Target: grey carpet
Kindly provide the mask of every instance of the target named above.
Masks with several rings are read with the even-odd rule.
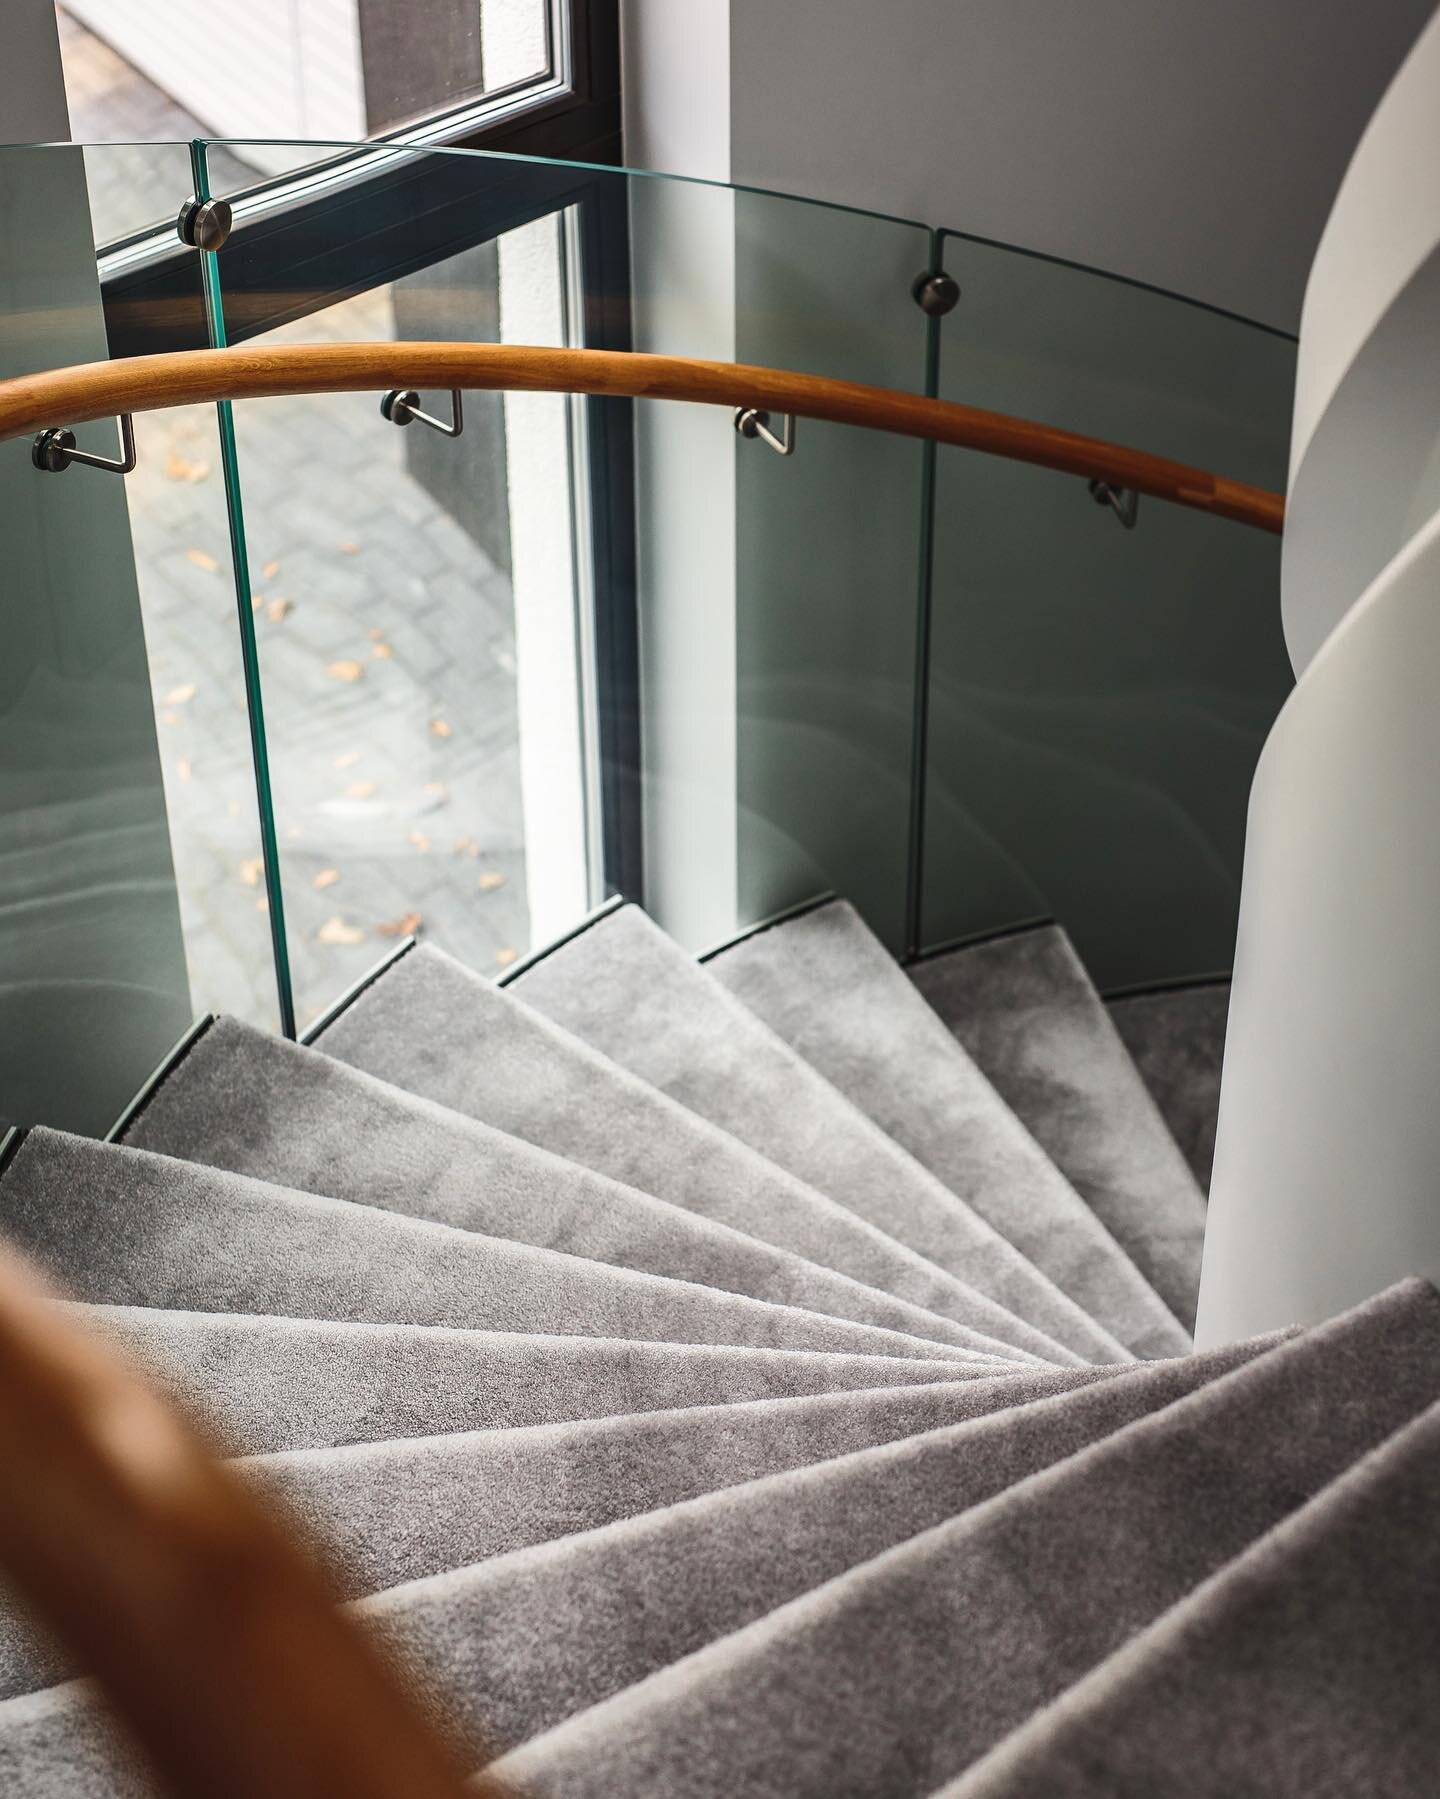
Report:
[[[1208,1192],[1212,1169],[1230,991],[1228,980],[1111,1000],[1109,1014],[1203,1190]]]
[[[982,1354],[1014,1355],[1003,1343],[691,1212],[631,1189],[538,1147],[379,1081],[330,1057],[226,1018],[212,1024],[159,1089],[125,1137],[128,1144],[296,1189],[370,1205],[493,1236],[958,1345]]]
[[[606,912],[508,984],[536,1010],[638,1076],[937,1263],[1026,1311],[1030,1270],[1014,1271],[1015,1252],[964,1200],[915,1160],[632,904]],[[1178,1354],[1188,1347],[1186,1334],[1114,1242],[1096,1225],[1089,1262],[1071,1269],[1065,1290],[1077,1304],[1138,1355]],[[1048,1233],[1041,1225],[1025,1253],[1044,1252]]]
[[[965,1361],[964,1352],[945,1345],[461,1231],[331,1199],[299,1193],[150,1154],[36,1129],[0,1177],[0,1233],[34,1258],[76,1299],[187,1310],[264,1313],[357,1322],[429,1324],[562,1335],[785,1348]]]
[[[138,1359],[164,1391],[208,1417],[232,1452],[246,1455],[479,1430],[500,1430],[700,1406],[726,1406],[764,1399],[995,1378],[995,1366],[859,1355],[523,1334],[431,1326],[331,1322],[283,1317],[78,1305],[72,1311]],[[1092,1370],[1043,1372],[1041,1378],[1073,1385]]]
[[[1270,1341],[1138,1369],[1043,1370],[925,1393],[932,1412],[908,1420],[926,1433],[739,1485],[516,1551],[501,1546],[555,1520],[546,1474],[574,1492],[567,1466],[552,1459],[563,1432],[496,1433],[491,1454],[472,1436],[449,1445],[453,1469],[441,1499],[445,1525],[493,1558],[445,1576],[422,1578],[377,1596],[361,1612],[411,1673],[450,1736],[476,1762],[539,1731],[898,1540],[1262,1352]],[[336,1526],[365,1569],[351,1587],[418,1554],[447,1554],[448,1532],[424,1514],[424,1494],[366,1468],[378,1449],[356,1454],[268,1458],[251,1468],[296,1503],[316,1533],[335,1541]],[[78,1766],[122,1774],[124,1764],[85,1688],[78,1684],[0,1703],[0,1768],[17,1794],[50,1793]],[[509,1452],[519,1493],[485,1485],[486,1463],[493,1478],[497,1453],[502,1463]],[[644,1459],[655,1436],[631,1440],[641,1484],[656,1488]],[[664,1432],[691,1420],[675,1417],[618,1422]],[[506,1517],[494,1526],[466,1495],[497,1504]],[[435,1444],[396,1445],[402,1457],[428,1456]],[[19,1644],[12,1651],[12,1682],[26,1675]],[[593,1471],[609,1493],[611,1470],[602,1456]],[[474,1489],[466,1480],[466,1457],[480,1468]],[[853,1522],[856,1535],[834,1529],[837,1516]],[[672,1470],[682,1484],[691,1478],[681,1461]],[[739,1408],[753,1420],[771,1408]],[[876,1395],[883,1409],[898,1396]]]
[[[484,980],[438,950],[423,946],[401,958],[320,1035],[318,1047],[341,1061],[645,1191],[1041,1356],[1064,1360],[1059,1341],[1041,1329],[960,1281],[553,1025],[516,996]],[[1125,1359],[1093,1326],[1080,1332],[1087,1359]]]
[[[536,1739],[506,1758],[499,1768],[525,1794],[803,1795],[922,1794],[957,1774],[1437,1399],[1440,1389],[1440,1298],[1423,1283],[1410,1283],[1269,1353],[799,1598]]]
[[[953,1190],[963,1193],[1006,1239],[1024,1246],[1032,1261],[1068,1290],[1085,1291],[1097,1280],[1115,1281],[1126,1262],[1107,1226],[1073,1188],[851,907],[837,900],[750,936],[713,957],[706,965],[751,1009]],[[1175,1321],[1192,1326],[1198,1271],[1198,1241],[1187,1249],[1182,1275],[1189,1282],[1188,1317],[1169,1292],[1155,1289]]]
[[[1093,1671],[944,1791],[947,1799],[1222,1799],[1253,1792],[1271,1799],[1349,1799],[1358,1794],[1427,1799],[1436,1792],[1440,1752],[1440,1537],[1435,1528],[1435,1495],[1440,1489],[1440,1408],[1432,1407]]]
[[[470,1757],[517,1744],[883,1550],[1261,1351],[1253,1345],[1196,1363],[1176,1362],[1135,1370],[1022,1376],[955,1389],[970,1420],[729,1490],[379,1596],[363,1610],[422,1685],[443,1694],[443,1715]]]
[[[1189,1168],[1064,930],[1052,924],[1000,937],[925,960],[909,971],[913,983],[1177,1316],[1193,1326],[1205,1216],[1204,1202]]]
[[[338,1594],[357,1597],[775,1475],[952,1424],[1010,1396],[993,1381],[762,1401],[734,1407],[684,1410],[507,1431],[495,1430],[265,1456],[241,1464],[244,1473],[281,1504],[327,1558]],[[15,1610],[0,1605],[0,1700],[74,1674],[67,1657],[36,1641]]]

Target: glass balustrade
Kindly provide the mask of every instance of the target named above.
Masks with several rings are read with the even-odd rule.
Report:
[[[743,437],[727,408],[520,392],[418,393],[403,427],[378,391],[173,409],[137,417],[134,473],[36,472],[23,442],[0,446],[7,498],[6,631],[13,647],[0,686],[7,880],[0,902],[6,1044],[37,1032],[46,1054],[0,1059],[0,1116],[102,1129],[193,1015],[213,1010],[300,1032],[408,936],[427,938],[496,976],[619,891],[697,949],[823,890],[843,891],[902,955],[1045,915],[1061,917],[1104,982],[1115,987],[1228,967],[1246,793],[1258,745],[1290,681],[1279,638],[1275,539],[1149,499],[1130,530],[1076,478],[874,431],[779,418]],[[74,204],[40,231],[74,288],[63,307],[6,244],[4,307],[28,333],[4,371],[207,345],[450,339],[632,350],[761,364],[967,401],[1281,487],[1294,347],[1287,339],[1153,291],[920,224],[726,186],[474,152],[232,142],[0,152],[2,178],[29,199],[68,183]],[[49,859],[68,780],[76,798],[148,831],[145,867],[76,858],[40,936],[23,868]],[[234,218],[218,252],[182,245],[173,221],[195,196],[226,200]],[[914,284],[945,268],[961,288],[949,312],[926,312]]]
[[[1238,906],[1245,805],[1256,756],[1293,679],[1279,626],[1279,537],[1159,501],[1141,500],[1131,530],[1077,478],[948,446],[937,451],[921,944],[937,946],[1037,917],[1061,919],[1093,975],[1105,989],[1229,972]],[[985,242],[947,233],[942,256],[962,295],[943,328],[939,395],[1114,441],[1276,491],[1284,488],[1295,352],[1293,340],[1170,295]]]

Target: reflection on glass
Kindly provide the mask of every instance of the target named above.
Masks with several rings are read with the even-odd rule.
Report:
[[[938,452],[924,908],[924,938],[933,945],[1039,917],[1058,917],[1104,987],[1227,971],[1233,947],[1246,800],[1256,755],[1292,679],[1279,630],[1277,537],[1146,499],[1130,532],[1089,496],[1084,480],[945,447]],[[1283,488],[1295,348],[1288,339],[1171,297],[968,239],[949,238],[944,263],[963,289],[960,304],[944,321],[941,396],[1110,439],[1271,488]]]
[[[0,563],[4,570],[4,646],[0,661],[0,1119],[103,1132],[192,1019],[123,478],[80,466],[55,474],[36,470],[24,439],[0,444]],[[87,177],[104,157],[66,149],[0,149],[0,209],[23,255],[10,258],[0,281],[0,377],[105,358],[107,324],[97,277]],[[186,170],[187,154],[175,146],[154,146],[142,154],[158,186]],[[114,457],[117,429],[108,419],[75,427],[81,449]]]

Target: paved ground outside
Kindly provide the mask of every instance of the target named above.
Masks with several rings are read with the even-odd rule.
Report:
[[[517,741],[513,607],[509,581],[403,466],[404,435],[379,417],[377,394],[247,402],[236,409],[246,528],[298,1015],[303,1023],[410,931],[432,939],[481,970],[497,971],[529,947]],[[213,409],[191,408],[136,419],[140,464],[127,483],[195,1006],[273,1024],[275,1004],[225,507]],[[202,128],[62,13],[75,139],[189,138]],[[98,235],[134,229],[177,211],[178,152],[144,144],[87,158]],[[295,340],[393,338],[389,290],[378,289],[275,334]],[[220,192],[245,176],[238,164],[219,173]]]

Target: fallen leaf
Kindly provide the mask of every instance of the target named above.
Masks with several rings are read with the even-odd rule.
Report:
[[[453,849],[455,854],[464,854],[472,845],[473,839],[467,835],[463,835],[454,842]]]
[[[256,910],[262,913],[268,913],[268,896],[262,895],[256,899]]]
[[[176,771],[179,779],[184,782],[188,782],[191,778],[192,772],[192,763],[187,759],[182,759],[176,763]]]
[[[471,858],[479,858],[483,853],[481,844],[476,843],[472,843],[467,852]]]
[[[372,657],[378,659],[392,659],[394,654],[392,646],[388,642],[376,641],[373,645],[371,652]]]
[[[279,573],[280,565],[279,560],[270,560],[262,568],[262,578],[268,581],[273,579]]]
[[[292,841],[300,839],[303,834],[299,826],[292,825],[287,827],[286,834],[287,839]]]
[[[429,851],[431,846],[429,838],[419,831],[413,831],[407,834],[407,841],[418,851],[423,853]]]
[[[266,605],[266,615],[272,622],[281,622],[293,609],[292,602],[284,598],[275,598]]]
[[[515,949],[510,947],[506,947],[498,950],[495,955],[495,962],[501,966],[508,966],[517,960],[519,952]]]
[[[355,555],[359,553],[360,546],[356,543],[352,541],[343,541],[337,546],[342,553],[349,555]]]
[[[260,594],[252,594],[251,601],[252,611],[258,613],[262,608],[264,604],[264,596]]]
[[[425,784],[422,791],[431,797],[444,798],[447,792],[446,786],[443,782],[433,781]]]
[[[423,922],[422,914],[412,911],[395,920],[376,925],[377,934],[385,936],[405,936],[414,935],[420,928]]]
[[[195,697],[197,690],[195,683],[186,683],[172,689],[164,698],[164,705],[171,706],[184,704]]]
[[[367,634],[371,640],[382,640],[385,634],[383,628],[373,627],[369,629]]]
[[[373,796],[378,790],[377,783],[371,780],[362,780],[350,784],[346,790],[346,796],[355,799],[365,799]]]
[[[355,751],[341,753],[335,758],[333,765],[336,769],[342,769],[351,766],[360,759],[361,752]]]
[[[162,723],[168,726],[173,726],[179,722],[178,714],[172,711],[165,711],[162,715]]]
[[[195,483],[205,480],[210,472],[208,463],[192,460],[181,455],[173,449],[168,454],[165,469],[166,477],[173,481],[183,481]]]
[[[327,671],[332,678],[347,682],[353,682],[362,678],[364,673],[363,665],[357,661],[343,658],[329,665]]]
[[[503,873],[488,871],[480,875],[478,884],[481,891],[489,892],[497,890],[506,884],[506,877]]]
[[[186,553],[187,560],[196,566],[209,572],[217,571],[219,565],[216,559],[203,549],[195,548],[187,548]]]
[[[316,934],[318,942],[328,945],[353,945],[364,941],[365,933],[361,928],[348,924],[342,916],[337,915],[329,919],[322,924]]]
[[[313,879],[313,886],[319,891],[334,885],[340,878],[339,870],[329,868],[317,872]]]
[[[263,871],[263,858],[259,856],[243,859],[239,865],[239,872],[242,883],[253,888],[259,884]]]
[[[452,727],[443,719],[436,718],[430,722],[430,733],[436,737],[443,739],[449,738],[452,734]]]

